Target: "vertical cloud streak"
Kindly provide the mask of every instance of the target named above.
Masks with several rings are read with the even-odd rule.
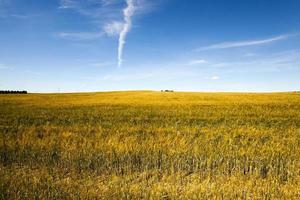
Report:
[[[127,6],[123,11],[124,17],[124,24],[119,36],[118,54],[118,66],[121,67],[123,62],[123,52],[126,41],[126,37],[132,26],[132,19],[131,19],[134,14],[135,10],[134,0],[126,0]]]

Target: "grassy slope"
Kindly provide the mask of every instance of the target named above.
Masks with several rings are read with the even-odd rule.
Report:
[[[125,92],[60,94],[0,95],[0,199],[31,199],[35,198],[62,199],[90,198],[109,199],[151,198],[156,199],[205,199],[209,198],[226,199],[248,198],[257,199],[300,199],[300,93],[243,94],[235,93],[185,93],[135,92]]]

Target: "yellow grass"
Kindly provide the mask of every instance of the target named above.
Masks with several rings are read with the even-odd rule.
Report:
[[[243,94],[239,93],[166,93],[146,91],[126,92],[59,94],[0,95],[0,199],[300,199],[300,93]]]

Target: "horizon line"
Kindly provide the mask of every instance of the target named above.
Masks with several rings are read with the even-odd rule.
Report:
[[[300,89],[298,90],[286,90],[260,91],[255,91],[251,90],[241,91],[220,90],[216,91],[202,90],[172,90],[168,89],[173,92],[163,92],[166,93],[300,93]],[[41,92],[43,91],[37,92],[31,92],[27,90],[21,90],[23,91],[27,91],[27,94],[75,94],[94,93],[100,93],[123,92],[162,92],[166,90],[164,89],[160,90],[142,89],[140,90],[115,90],[89,91],[70,91],[56,92],[52,91],[48,92]],[[0,90],[1,91],[17,91],[15,90]]]

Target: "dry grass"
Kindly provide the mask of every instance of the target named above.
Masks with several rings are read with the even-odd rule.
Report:
[[[247,94],[231,93],[165,93],[145,91],[143,92],[116,92],[106,93],[58,94],[0,95],[0,199],[300,199],[300,93]]]

